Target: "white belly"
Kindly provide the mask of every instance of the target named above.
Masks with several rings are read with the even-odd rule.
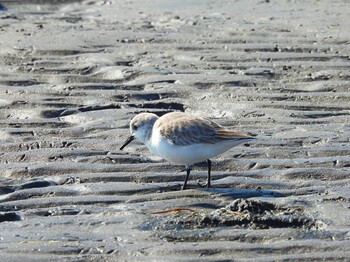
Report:
[[[229,141],[221,142],[214,144],[196,144],[184,146],[178,146],[171,143],[166,139],[162,137],[159,133],[156,132],[152,134],[152,140],[145,143],[151,152],[157,155],[171,163],[176,164],[191,165],[195,163],[201,162],[214,157],[228,150],[234,146],[245,141]]]

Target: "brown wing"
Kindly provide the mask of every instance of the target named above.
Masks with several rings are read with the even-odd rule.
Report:
[[[216,138],[220,140],[221,139],[241,139],[254,138],[250,136],[239,131],[233,129],[219,128],[221,129],[217,129],[217,131]]]
[[[212,144],[222,140],[239,139],[246,139],[250,137],[236,130],[228,129],[224,128],[218,124],[212,121],[198,117],[192,116],[184,113],[178,112],[173,113],[169,113],[163,116],[155,122],[154,128],[159,128],[161,134],[169,140],[176,145],[182,146],[200,143],[208,143]]]

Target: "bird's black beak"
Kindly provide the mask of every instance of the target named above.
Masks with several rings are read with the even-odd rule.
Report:
[[[128,144],[132,142],[135,138],[132,134],[124,143],[120,148],[120,150],[123,150]]]

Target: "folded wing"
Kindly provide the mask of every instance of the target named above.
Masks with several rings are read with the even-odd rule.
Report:
[[[161,134],[174,144],[174,145],[183,146],[194,144],[203,143],[213,144],[221,141],[236,140],[248,140],[253,138],[239,131],[225,128],[214,122],[210,120],[202,118],[192,116],[182,113],[175,112],[173,113],[167,114],[162,117],[155,124],[154,128],[158,128]]]

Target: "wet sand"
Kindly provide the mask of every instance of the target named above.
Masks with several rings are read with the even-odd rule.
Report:
[[[350,72],[350,12],[347,1],[277,1],[188,1],[181,3],[174,1],[58,1],[54,4],[3,2],[0,7],[0,252],[3,261],[238,261],[348,261],[350,256]],[[221,124],[258,135],[256,141],[236,147],[213,160],[212,189],[199,188],[198,183],[206,182],[206,166],[202,163],[195,166],[190,178],[188,190],[180,191],[185,176],[183,167],[171,165],[149,153],[145,147],[136,142],[123,151],[118,149],[128,135],[128,123],[135,114],[145,111],[161,114],[173,111],[182,111],[210,118]]]

